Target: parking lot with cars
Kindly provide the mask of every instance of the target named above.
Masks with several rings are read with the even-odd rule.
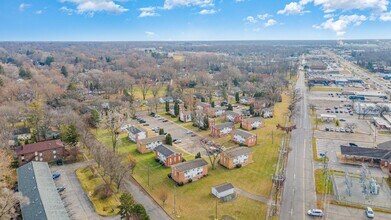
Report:
[[[190,130],[185,128],[182,126],[160,116],[154,116],[156,117],[151,116],[146,113],[142,113],[138,116],[145,120],[147,125],[144,125],[144,127],[158,134],[160,128],[164,129],[164,132],[171,135],[174,143],[186,152],[190,154],[195,155],[200,151],[203,155],[205,150],[201,147],[201,141],[200,143],[201,137]]]

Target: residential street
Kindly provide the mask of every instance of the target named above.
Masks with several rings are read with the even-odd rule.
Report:
[[[305,219],[309,218],[306,213],[309,209],[316,208],[316,198],[312,156],[311,137],[311,129],[307,106],[307,89],[304,80],[304,72],[300,72],[299,78],[297,82],[296,87],[301,95],[302,98],[298,104],[298,112],[294,119],[298,129],[292,131],[289,147],[293,148],[289,155],[286,170],[286,177],[280,214],[280,219],[284,220],[289,219]]]

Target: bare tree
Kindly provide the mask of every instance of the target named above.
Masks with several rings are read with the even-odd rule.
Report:
[[[122,116],[118,113],[112,110],[108,112],[108,113],[106,121],[106,126],[109,130],[111,135],[111,143],[112,141],[113,152],[115,152],[119,141],[119,133],[120,135],[119,129],[121,128],[122,122]]]
[[[143,98],[144,101],[146,98],[146,96],[148,92],[151,87],[150,80],[147,78],[142,78],[139,83],[140,83],[141,90]]]
[[[357,124],[355,123],[346,123],[345,125],[345,129],[352,130],[356,128],[357,126]]]
[[[215,168],[216,163],[219,156],[223,151],[223,149],[221,145],[212,141],[208,139],[205,138],[201,140],[202,145],[201,147],[205,150],[208,157],[212,166],[213,171]]]
[[[167,188],[162,187],[159,192],[159,198],[162,202],[163,207],[164,206],[166,201],[168,198],[168,193],[166,189]]]
[[[163,86],[163,84],[158,82],[156,84],[151,87],[151,91],[153,95],[154,98],[156,98],[159,92]]]
[[[292,117],[296,114],[297,110],[297,104],[301,99],[301,97],[298,90],[294,90],[291,95],[290,103],[288,107],[289,112],[288,117],[289,117],[289,121],[291,121]]]

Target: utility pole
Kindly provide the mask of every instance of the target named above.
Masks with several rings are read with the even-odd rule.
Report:
[[[218,202],[216,199],[215,213],[216,218],[214,219],[218,220],[217,206]]]
[[[147,174],[148,178],[148,186],[150,186],[150,165],[148,164]]]

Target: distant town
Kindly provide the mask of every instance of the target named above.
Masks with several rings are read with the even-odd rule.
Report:
[[[52,220],[73,219],[225,219],[311,219],[318,217],[325,219],[391,219],[391,40],[332,40],[327,41],[280,41],[140,42],[0,42],[0,219]]]

